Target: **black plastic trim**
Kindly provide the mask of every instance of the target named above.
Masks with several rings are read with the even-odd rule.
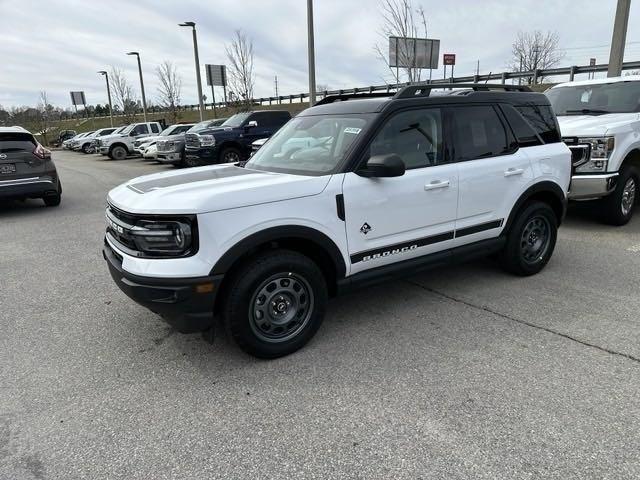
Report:
[[[398,243],[379,248],[361,252],[351,255],[350,258],[352,264],[393,255],[414,249],[453,239],[454,237],[454,231],[452,231],[426,237],[424,237],[406,242]]]
[[[337,215],[340,220],[345,221],[345,209],[344,198],[343,194],[339,194],[337,195],[336,196],[336,201]]]
[[[455,231],[455,237],[457,238],[473,234],[482,232],[488,230],[501,227],[504,223],[504,219],[500,219],[498,220],[492,221],[460,229]]]

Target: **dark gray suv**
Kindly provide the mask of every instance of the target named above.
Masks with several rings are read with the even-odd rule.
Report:
[[[40,145],[33,135],[21,127],[0,127],[0,199],[9,198],[42,198],[47,207],[60,205],[62,188],[55,166],[51,158],[51,152]]]

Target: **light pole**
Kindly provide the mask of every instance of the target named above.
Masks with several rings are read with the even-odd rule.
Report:
[[[127,55],[135,55],[137,58],[137,62],[138,64],[140,81],[142,98],[143,110],[144,121],[146,124],[147,120],[146,101],[145,94],[143,78],[140,56],[138,52],[128,52]]]
[[[108,76],[108,72],[106,71],[99,71],[97,72],[105,77],[107,90],[109,107],[110,121],[111,127],[115,126],[114,125],[113,120],[113,113],[111,97],[109,82]]]
[[[179,26],[188,27],[192,27],[193,42],[197,84],[200,118],[201,122],[204,118],[204,109],[202,87],[199,59],[198,49],[197,42],[197,35],[195,26],[195,22],[184,22],[179,24]]]
[[[307,0],[307,13],[308,35],[308,58],[309,80],[309,106],[313,106],[315,103],[316,91],[315,68],[314,36],[313,15],[313,0]]]

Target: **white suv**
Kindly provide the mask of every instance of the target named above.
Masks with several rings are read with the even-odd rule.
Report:
[[[138,123],[129,125],[123,129],[120,133],[103,137],[97,140],[97,144],[98,152],[103,155],[108,155],[110,159],[120,160],[124,160],[127,156],[136,154],[134,147],[135,141],[153,135],[158,135],[162,129],[159,123],[155,122],[149,122],[147,123]]]
[[[248,161],[157,174],[136,178],[112,190],[108,195],[107,228],[103,252],[114,281],[130,298],[158,313],[182,333],[212,329],[214,314],[221,314],[232,338],[247,352],[266,359],[288,354],[303,346],[319,328],[329,296],[436,266],[495,253],[507,270],[522,276],[539,272],[551,257],[565,209],[571,173],[570,151],[560,138],[558,127],[547,97],[516,86],[469,85],[454,95],[429,96],[433,86],[408,86],[394,95],[365,94],[328,97],[288,122]]]
[[[632,218],[634,206],[640,198],[640,76],[630,76],[573,82],[557,85],[546,92],[558,117],[563,139],[572,151],[573,174],[569,199],[574,200],[586,200],[599,199],[604,221],[616,225],[626,224]]]

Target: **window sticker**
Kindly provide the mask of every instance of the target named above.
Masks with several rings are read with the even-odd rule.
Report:
[[[344,129],[344,133],[355,134],[357,134],[356,135],[360,133],[362,129],[361,128],[349,127]]]

